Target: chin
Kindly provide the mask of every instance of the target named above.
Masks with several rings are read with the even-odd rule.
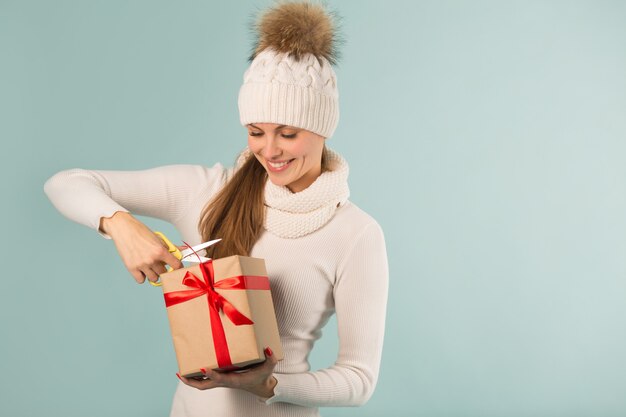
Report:
[[[272,178],[274,177],[268,175],[268,178],[274,185],[279,186],[286,186],[291,183],[291,182],[275,178]]]

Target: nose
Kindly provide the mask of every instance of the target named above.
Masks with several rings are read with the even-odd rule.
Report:
[[[261,154],[265,159],[270,160],[280,156],[281,152],[279,147],[275,136],[271,134],[266,134],[266,140]]]

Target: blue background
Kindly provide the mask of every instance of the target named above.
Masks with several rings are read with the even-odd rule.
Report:
[[[341,109],[340,126],[329,144],[351,162],[351,199],[377,219],[386,233],[391,275],[387,333],[378,389],[369,403],[360,409],[323,409],[324,416],[626,416],[626,163],[626,1],[340,1],[329,2],[343,17],[344,53],[338,69]],[[57,214],[42,192],[45,179],[66,168],[137,169],[172,163],[230,164],[245,143],[246,132],[239,124],[236,98],[253,40],[247,28],[254,12],[268,5],[269,1],[68,1],[0,0],[0,135],[2,142],[2,281],[0,364],[0,416],[167,416],[176,381],[176,366],[160,289],[135,284],[122,265],[111,242]],[[312,357],[316,369],[332,362],[336,353],[335,328],[331,322]],[[150,226],[176,236],[168,225],[148,220]]]

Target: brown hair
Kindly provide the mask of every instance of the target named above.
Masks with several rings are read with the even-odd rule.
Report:
[[[221,242],[207,249],[207,257],[218,258],[233,255],[249,256],[251,250],[262,232],[265,214],[264,195],[265,184],[268,178],[265,169],[252,153],[248,158],[225,185],[204,208],[198,226],[203,241],[218,238],[223,238]],[[326,149],[323,149],[321,163],[322,173],[329,170],[329,164]]]
[[[263,195],[267,174],[265,170],[252,153],[241,167],[209,203],[204,207],[199,223],[199,230],[204,242],[218,237],[223,240],[207,250],[207,257],[218,258],[235,254],[247,256],[262,231],[264,219],[264,200]]]

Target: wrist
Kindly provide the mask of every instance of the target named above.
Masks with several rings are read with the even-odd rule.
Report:
[[[274,376],[270,376],[263,384],[256,386],[248,390],[252,393],[260,397],[265,398],[269,398],[274,396],[274,389],[277,384],[277,380]]]
[[[124,222],[129,220],[133,216],[129,213],[124,211],[116,211],[112,216],[108,217],[103,217],[100,219],[99,230],[104,233],[112,237],[117,229],[118,225]]]
[[[269,393],[268,398],[274,396],[274,390],[277,384],[277,380],[273,375],[267,380],[266,384],[267,392]]]

